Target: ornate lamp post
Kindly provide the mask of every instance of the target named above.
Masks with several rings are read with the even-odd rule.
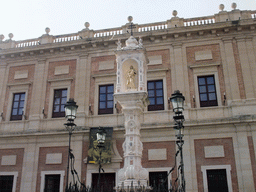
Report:
[[[180,164],[178,168],[178,171],[180,171],[180,176],[178,190],[176,191],[181,192],[185,192],[185,182],[184,171],[183,152],[183,146],[184,142],[183,138],[184,134],[184,129],[183,122],[185,121],[183,113],[184,107],[184,102],[185,98],[179,90],[176,90],[172,95],[172,96],[170,99],[172,103],[173,109],[173,110],[175,114],[173,117],[175,124],[174,128],[175,130],[175,135],[177,138],[176,145],[177,143],[178,148],[178,152],[180,155]]]
[[[74,124],[74,119],[76,118],[76,114],[78,106],[74,100],[70,98],[68,102],[66,103],[65,108],[65,116],[67,120],[67,123],[64,124],[69,133],[69,138],[68,155],[68,162],[67,166],[66,187],[66,191],[68,191],[69,171],[70,159],[71,155],[71,151],[70,147],[71,143],[71,137],[72,133],[76,126],[75,122]]]
[[[99,150],[100,157],[99,158],[99,173],[97,186],[99,187],[99,191],[101,190],[100,186],[101,178],[101,173],[100,175],[102,168],[102,160],[101,158],[102,152],[105,146],[105,142],[107,133],[106,132],[104,128],[100,127],[99,128],[99,129],[96,134],[97,138],[98,145],[97,146]]]

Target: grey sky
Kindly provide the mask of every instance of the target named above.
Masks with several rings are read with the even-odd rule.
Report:
[[[0,16],[1,20],[0,25],[0,34],[3,34],[7,40],[8,38],[8,34],[13,32],[14,36],[13,40],[22,40],[40,37],[41,35],[45,33],[45,28],[49,27],[51,30],[50,34],[55,35],[75,33],[83,29],[86,21],[90,22],[90,28],[95,30],[108,28],[119,27],[128,22],[126,18],[130,15],[133,16],[133,22],[140,24],[165,21],[171,18],[173,9],[178,11],[178,17],[185,18],[199,17],[204,16],[213,15],[219,12],[219,4],[224,4],[227,11],[231,11],[231,4],[236,1],[237,5],[237,8],[241,10],[256,10],[256,0],[200,0],[118,0],[36,0],[3,0],[0,4]]]

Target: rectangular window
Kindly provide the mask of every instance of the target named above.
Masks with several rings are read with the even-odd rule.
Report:
[[[163,85],[163,81],[161,80],[157,80],[155,81],[148,81],[147,87],[148,91],[148,96],[150,103],[148,107],[148,111],[164,110],[164,102]]]
[[[228,192],[228,185],[227,180],[226,169],[212,169],[210,170],[206,170],[207,175],[208,191],[209,192],[217,192],[215,191],[222,192]]]
[[[215,83],[214,75],[210,75],[212,76],[202,76],[198,77],[198,87],[199,91],[200,107],[207,107],[214,106],[218,106],[217,99]]]
[[[67,89],[57,89],[59,90],[54,90],[54,94],[53,107],[52,117],[54,118],[61,117],[65,117],[65,109],[64,107],[67,101]]]
[[[113,99],[114,89],[114,85],[112,84],[110,85],[103,85],[99,86],[99,99],[98,112],[99,116],[101,114],[113,114],[114,98]]]
[[[44,192],[59,192],[60,190],[60,175],[58,174],[54,175],[45,175],[45,183]]]
[[[11,118],[10,120],[22,120],[22,117],[24,109],[25,97],[25,93],[15,93],[13,96],[13,101],[12,105]]]
[[[3,175],[5,176],[0,176],[0,191],[3,192],[12,192],[13,186],[13,182],[14,176],[12,175]]]

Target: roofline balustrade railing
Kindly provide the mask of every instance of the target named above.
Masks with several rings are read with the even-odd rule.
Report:
[[[0,49],[19,48],[29,47],[49,43],[60,43],[73,41],[77,41],[83,39],[88,39],[92,40],[95,38],[99,38],[110,37],[111,40],[113,37],[129,33],[129,28],[128,30],[129,23],[128,23],[120,27],[106,29],[96,30],[91,30],[87,28],[77,33],[59,35],[53,36],[48,34],[48,33],[38,38],[18,41],[14,41],[11,39],[13,35],[10,36],[10,39],[4,40],[4,36],[0,34]],[[203,25],[208,25],[216,23],[221,22],[218,17],[225,12],[227,14],[232,14],[232,11],[228,12],[222,11],[217,14],[209,16],[192,18],[187,18],[187,19],[176,17],[172,17],[172,19],[166,21],[153,23],[143,24],[135,24],[136,28],[134,30],[135,33],[140,33],[165,30],[178,27],[187,27]],[[254,11],[240,11],[242,17],[252,19],[256,19],[256,10]],[[229,19],[225,20],[229,22]]]

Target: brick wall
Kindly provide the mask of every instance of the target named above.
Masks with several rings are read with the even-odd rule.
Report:
[[[206,64],[221,63],[221,57],[219,44],[210,44],[212,45],[207,45],[188,47],[186,48],[187,60],[187,62],[188,66],[195,65]],[[195,86],[199,86],[194,84],[194,76],[193,69],[189,68],[188,69],[188,73],[190,92],[190,97],[192,109],[194,107],[199,107],[195,105],[197,104],[192,103],[193,101],[193,96],[195,96]],[[223,97],[225,90],[225,85],[224,81],[223,68],[222,64],[218,66],[217,67],[219,80],[220,92],[222,99],[221,97],[222,102],[224,98]],[[195,57],[195,53],[198,51],[204,51],[206,50],[211,50],[212,54],[212,59],[202,60],[196,60]]]
[[[159,69],[167,68],[170,69],[170,53],[169,49],[164,49],[162,50],[152,51],[148,51],[147,54],[148,58],[150,56],[154,56],[161,55],[162,57],[162,64],[154,65],[150,65],[148,66],[148,70]],[[168,96],[169,98],[174,90],[172,90],[171,72],[169,69],[166,74],[166,81],[167,93],[163,93]]]
[[[20,190],[21,181],[22,169],[23,162],[24,150],[23,148],[17,148],[15,149],[12,148],[8,149],[0,149],[0,157],[2,161],[2,156],[15,155],[16,155],[16,165],[1,165],[0,163],[0,172],[18,172],[18,175],[16,187],[16,192],[19,192]]]
[[[37,173],[37,180],[36,191],[40,191],[41,177],[41,171],[60,171],[64,170],[65,172],[64,182],[64,186],[65,186],[66,176],[67,175],[66,171],[67,167],[68,151],[68,147],[66,146],[62,147],[41,147],[39,150],[38,170]],[[46,155],[49,153],[62,153],[62,163],[60,164],[46,164]]]
[[[25,65],[21,66],[18,66],[10,67],[8,78],[8,84],[17,84],[29,82],[33,83],[34,77],[35,65]],[[31,100],[33,84],[30,84],[29,86],[27,98],[26,105],[26,109],[25,114],[27,118],[29,115],[30,108],[31,104]],[[7,89],[5,97],[4,109],[3,111],[5,119],[6,119],[7,107],[8,107],[9,95],[10,91],[9,93],[11,87],[7,85]],[[26,70],[28,71],[28,76],[27,78],[17,79],[14,78],[15,74],[15,72],[19,71],[23,71]],[[22,92],[21,90],[20,92]]]
[[[116,57],[115,55],[107,55],[109,56],[92,57],[91,62],[91,75],[106,74],[111,73],[116,73],[117,68]],[[95,93],[95,89],[99,87],[95,87],[95,78],[94,78],[91,76],[90,87],[90,95],[89,103],[91,104],[91,114],[95,114],[94,109],[95,102],[99,102],[97,101],[95,101],[95,95],[92,93]],[[113,69],[99,70],[99,62],[103,62],[104,61],[114,61],[114,67]]]
[[[67,60],[63,61],[49,62],[48,76],[48,80],[62,79],[69,78],[73,78],[72,82],[71,80],[70,94],[70,98],[74,98],[75,89],[76,71],[76,60]],[[45,113],[47,116],[51,116],[51,114],[48,114],[48,111],[50,100],[54,98],[50,98],[50,94],[51,82],[48,82],[47,85],[46,92],[45,105],[44,110],[45,108]],[[67,65],[69,66],[69,73],[67,74],[58,75],[54,75],[55,69],[55,67],[62,66],[64,66]]]
[[[238,192],[238,183],[236,170],[236,166],[234,156],[234,150],[232,138],[218,138],[214,139],[198,139],[194,140],[194,142],[196,162],[197,180],[198,184],[198,192],[203,192],[203,176],[201,170],[201,166],[220,165],[231,165],[231,173],[232,187],[234,192]],[[220,145],[224,147],[224,151],[225,157],[205,158],[204,146],[208,146],[220,146]]]

